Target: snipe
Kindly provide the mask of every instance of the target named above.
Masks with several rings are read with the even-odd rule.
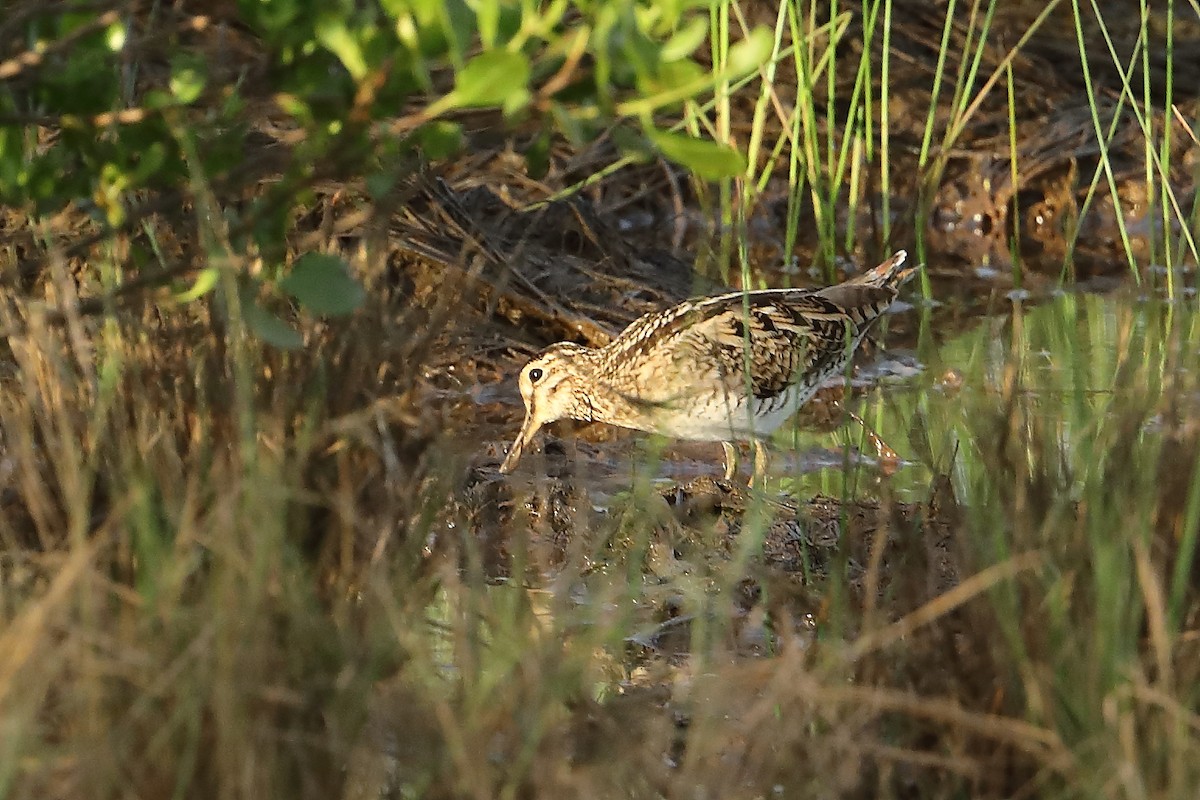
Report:
[[[600,422],[689,440],[720,441],[725,450],[727,480],[737,468],[733,441],[750,440],[755,444],[755,480],[765,477],[766,455],[762,441],[805,404],[825,381],[841,373],[873,323],[892,305],[902,284],[914,274],[916,268],[901,269],[908,254],[900,250],[886,262],[844,283],[818,290],[787,289],[740,292],[693,300],[638,318],[606,346],[593,349],[570,343],[556,343],[535,357],[521,371],[518,384],[527,410],[523,425],[499,471],[510,473],[542,425],[564,418]]]

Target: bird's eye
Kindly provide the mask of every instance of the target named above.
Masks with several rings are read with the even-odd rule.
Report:
[[[539,368],[535,368],[529,371],[528,376],[531,383],[535,383],[540,380],[543,376],[543,370]]]

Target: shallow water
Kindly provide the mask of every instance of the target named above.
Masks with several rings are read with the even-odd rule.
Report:
[[[856,368],[849,384],[855,396],[846,402],[900,457],[900,464],[881,464],[862,428],[853,422],[814,425],[810,407],[772,438],[771,476],[777,492],[801,499],[818,494],[845,499],[877,494],[885,485],[891,495],[910,502],[926,499],[932,480],[978,447],[973,430],[982,415],[999,414],[1006,384],[1016,384],[1017,404],[1056,427],[1066,454],[1075,453],[1077,438],[1093,434],[1108,411],[1124,402],[1122,379],[1139,375],[1139,396],[1171,377],[1167,348],[1195,340],[1196,316],[1186,301],[1171,301],[1131,288],[1107,295],[1060,291],[1031,306],[1020,293],[1003,297],[1001,309],[978,318],[965,332],[941,336],[935,306],[918,303],[889,317],[889,326],[909,333],[879,336],[885,349]],[[536,482],[548,475],[568,475],[600,496],[620,493],[641,480],[663,486],[722,473],[722,452],[717,444],[680,442],[604,426],[562,422],[550,427],[510,480],[519,483]],[[484,442],[476,461],[485,473],[495,468],[519,427],[523,408],[512,377],[498,383],[477,387],[469,394],[482,412],[468,443]],[[742,481],[745,477],[751,451],[742,445]]]
[[[894,383],[886,380],[862,401],[860,412],[906,462],[893,477],[881,479],[871,464],[849,462],[848,467],[785,479],[784,486],[797,497],[819,492],[840,496],[857,496],[886,480],[893,494],[912,501],[925,499],[935,475],[962,470],[988,438],[1002,434],[1005,420],[1034,420],[1057,439],[1063,462],[1059,468],[1083,484],[1098,454],[1091,447],[1116,412],[1133,407],[1155,407],[1166,384],[1194,383],[1197,314],[1188,302],[1166,300],[1130,289],[1107,295],[1061,292],[1032,307],[1016,298],[1006,312],[984,318],[972,329],[940,343],[924,324],[915,355],[925,369],[917,376]],[[852,427],[845,427],[839,439],[856,443],[862,436]],[[1147,426],[1144,437],[1158,436],[1170,426]],[[1180,413],[1196,413],[1195,404]]]

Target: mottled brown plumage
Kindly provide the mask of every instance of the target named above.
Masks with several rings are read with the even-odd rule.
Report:
[[[901,270],[907,254],[901,250],[885,263],[847,282],[818,290],[769,290],[733,293],[690,301],[637,319],[606,347],[593,349],[567,343],[555,344],[527,363],[518,380],[527,411],[524,424],[500,471],[510,472],[541,425],[562,418],[602,422],[684,439],[723,442],[726,450],[728,477],[733,469],[731,441],[751,439],[757,446],[812,396],[822,383],[842,371],[874,321],[887,310],[914,269]],[[765,456],[759,448],[756,473],[765,469]]]

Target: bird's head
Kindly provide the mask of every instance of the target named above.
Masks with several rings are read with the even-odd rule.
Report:
[[[526,412],[523,425],[500,469],[502,473],[512,472],[526,448],[543,425],[562,419],[592,420],[592,406],[587,392],[590,357],[595,351],[575,344],[560,343],[550,347],[528,362],[521,371],[518,381]]]

